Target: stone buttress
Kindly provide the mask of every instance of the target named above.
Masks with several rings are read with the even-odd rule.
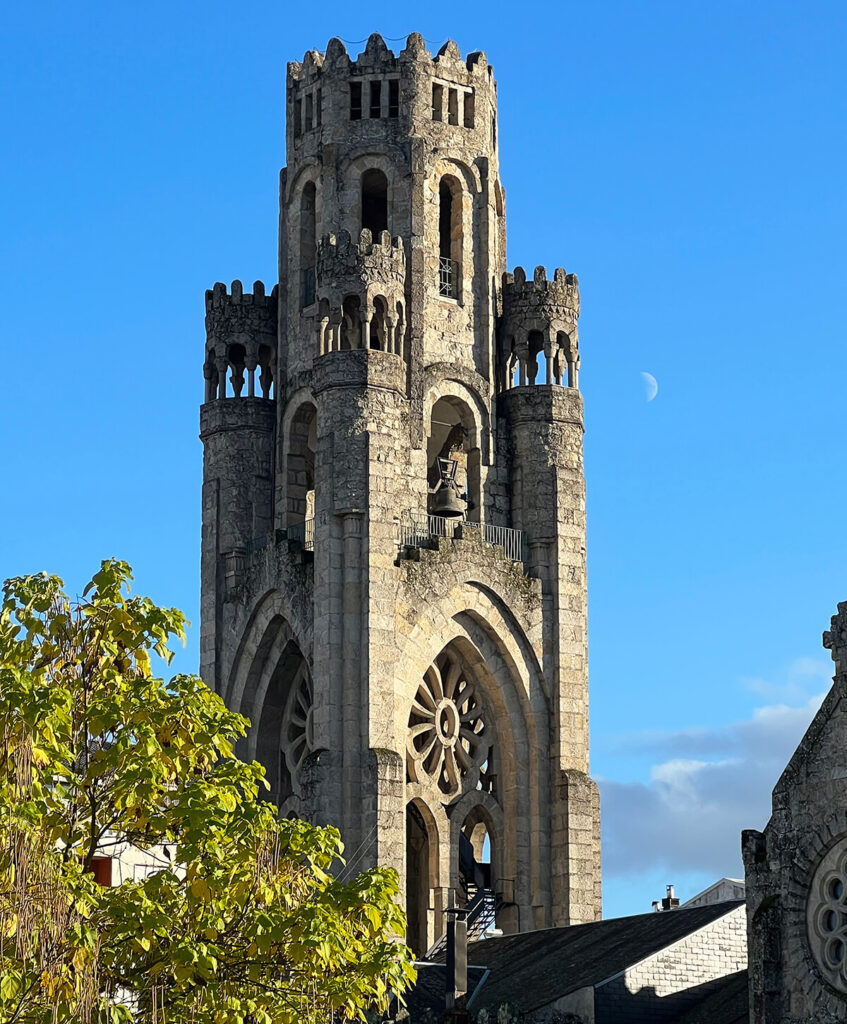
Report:
[[[495,924],[509,931],[595,920],[600,912],[598,797],[588,773],[588,726],[583,415],[578,383],[578,283],[565,271],[505,274],[505,196],[499,177],[496,84],[484,53],[463,58],[452,41],[433,56],[415,33],[397,56],[375,34],[355,61],[337,39],[288,67],[286,165],[280,177],[279,277],[272,293],[218,285],[207,294],[206,400],[200,415],[204,446],[201,674],[252,725],[243,753],[263,762],[279,810],[341,828],[350,872],[378,863],[398,869],[407,901],[409,943],[422,955],[443,936],[447,906],[466,906],[472,937]]]

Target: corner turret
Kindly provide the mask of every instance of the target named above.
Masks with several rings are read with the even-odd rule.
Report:
[[[514,273],[503,274],[501,332],[501,391],[517,385],[535,385],[538,377],[538,356],[544,354],[547,383],[578,387],[579,355],[577,325],[580,309],[577,277],[561,268],[556,269],[552,280],[548,280],[545,267],[540,266],[535,269],[533,278],[528,281],[523,267],[516,267]]]
[[[229,294],[224,284],[218,283],[205,293],[206,357],[204,362],[205,402],[232,397],[241,398],[246,383],[248,398],[256,397],[256,370],[259,369],[259,389],[262,398],[268,399],[272,397],[276,358],[277,322],[277,286],[268,297],[263,282],[255,281],[253,293],[245,293],[240,281],[234,280]]]

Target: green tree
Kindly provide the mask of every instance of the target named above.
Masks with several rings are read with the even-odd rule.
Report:
[[[4,584],[0,634],[0,1013],[1,1022],[120,1021],[272,1024],[363,1017],[367,1010],[380,1009],[415,978],[410,953],[400,940],[405,924],[394,871],[377,867],[343,884],[329,873],[343,851],[338,830],[278,819],[274,807],[259,796],[266,784],[261,766],[240,762],[233,748],[248,726],[196,677],[176,675],[169,684],[152,675],[151,654],[170,660],[169,641],[184,638],[184,615],[129,593],[130,566],[115,560],[104,562],[79,600],[68,599],[60,579],[43,574],[12,579]],[[95,884],[92,862],[132,847],[171,858],[150,877],[109,888]]]

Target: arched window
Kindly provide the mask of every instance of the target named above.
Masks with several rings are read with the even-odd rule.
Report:
[[[450,505],[462,510],[464,518],[471,522],[479,522],[481,517],[480,470],[481,462],[474,418],[469,407],[461,399],[444,396],[434,403],[431,413],[427,446],[427,482],[430,495],[430,514],[440,514],[449,496]],[[445,468],[452,473],[451,482],[443,480]],[[454,495],[438,494],[448,488],[453,491]]]
[[[535,330],[529,332],[528,339],[528,363],[527,372],[528,382],[531,386],[537,383],[539,368],[538,356],[544,351],[544,335],[539,331]],[[545,379],[544,383],[550,383]]]
[[[369,338],[369,348],[378,350],[390,351],[390,345],[388,335],[387,312],[387,304],[384,298],[377,296],[373,302],[374,310],[370,325]]]
[[[362,342],[361,317],[361,306],[359,297],[355,295],[349,295],[344,298],[342,306],[341,339],[341,350],[360,349]]]
[[[446,176],[439,182],[439,295],[446,298],[458,298],[460,293],[460,280],[463,238],[461,186],[453,176]]]
[[[299,526],[314,517],[315,493],[316,411],[312,403],[305,403],[298,408],[291,421],[287,433],[286,458],[286,496],[288,528]]]
[[[316,185],[312,182],[308,182],[303,189],[300,200],[299,222],[300,238],[299,244],[300,252],[301,284],[301,307],[313,305],[315,298],[316,227]]]
[[[361,197],[362,229],[369,229],[375,238],[383,231],[388,230],[388,182],[385,174],[377,169],[371,169],[363,173],[361,187]]]

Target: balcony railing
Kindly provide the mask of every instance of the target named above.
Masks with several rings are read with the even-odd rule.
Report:
[[[289,542],[295,542],[300,544],[305,551],[314,551],[315,535],[315,521],[313,517],[300,523],[289,526],[286,531],[286,537]]]
[[[523,532],[515,529],[472,522],[463,519],[442,517],[413,511],[409,511],[401,517],[399,542],[401,547],[430,547],[440,539],[452,540],[475,535],[483,542],[501,547],[508,559],[517,562],[525,561],[525,536]]]
[[[439,256],[439,296],[454,299],[458,297],[458,283],[459,279],[458,268],[458,262],[447,257]]]

